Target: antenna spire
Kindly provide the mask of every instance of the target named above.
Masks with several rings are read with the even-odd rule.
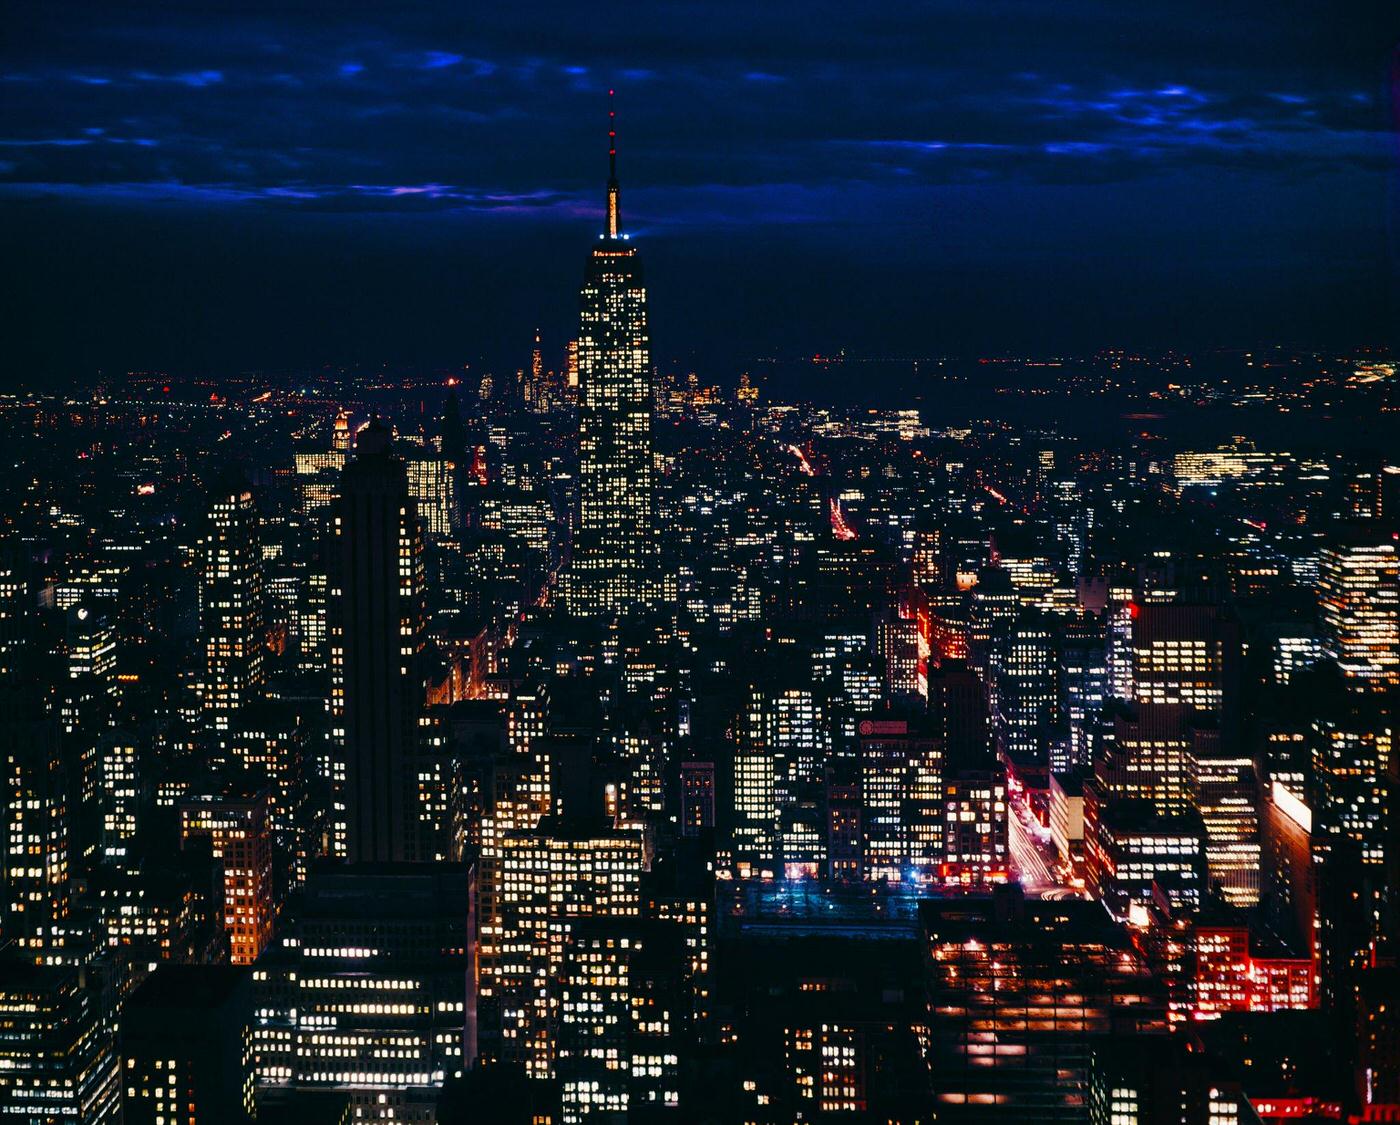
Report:
[[[614,89],[609,89],[608,131],[609,151],[609,179],[607,187],[607,238],[616,239],[620,237],[619,186],[616,167],[616,138],[614,96]]]

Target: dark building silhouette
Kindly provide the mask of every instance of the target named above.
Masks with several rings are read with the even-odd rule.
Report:
[[[123,1010],[120,1033],[124,1120],[131,1125],[236,1125],[253,1120],[254,1096],[251,977],[248,970],[230,965],[163,965],[137,989]]]
[[[330,616],[332,747],[330,778],[335,796],[333,850],[355,862],[431,859],[433,854],[418,827],[416,784],[410,770],[419,750],[419,719],[425,699],[424,663],[425,587],[422,534],[403,462],[392,453],[390,429],[376,419],[359,433],[355,459],[345,467],[332,524]]]

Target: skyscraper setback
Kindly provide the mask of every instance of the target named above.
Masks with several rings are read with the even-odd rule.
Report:
[[[650,599],[654,577],[652,426],[653,394],[647,316],[647,298],[639,255],[621,231],[619,188],[616,169],[615,117],[609,108],[609,175],[605,233],[589,254],[581,296],[579,356],[579,488],[578,523],[565,598],[569,612],[584,616],[613,613]]]

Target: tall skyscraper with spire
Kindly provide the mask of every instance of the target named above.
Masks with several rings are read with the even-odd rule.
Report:
[[[580,455],[578,520],[571,564],[564,587],[566,608],[573,614],[588,616],[618,612],[650,601],[655,582],[652,434],[653,393],[647,318],[647,298],[639,254],[621,231],[619,182],[617,177],[615,116],[609,91],[609,174],[605,232],[590,253],[583,282],[578,346]]]

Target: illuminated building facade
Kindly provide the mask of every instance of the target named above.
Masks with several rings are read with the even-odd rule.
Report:
[[[206,725],[219,736],[227,730],[235,711],[255,698],[264,678],[265,642],[262,599],[262,560],[258,534],[258,520],[251,488],[237,487],[218,491],[213,498],[201,547],[200,614],[205,657],[201,701]]]
[[[824,860],[824,847],[818,842],[824,834],[807,812],[815,813],[829,741],[822,720],[822,703],[810,687],[763,683],[750,685],[743,711],[735,722],[734,773],[734,815],[732,829],[732,856],[736,876],[771,878],[782,868],[795,877],[817,873],[814,868]]]
[[[864,876],[864,832],[862,824],[862,792],[860,770],[854,763],[834,761],[827,766],[826,785],[828,880],[833,883],[849,883],[861,881]]]
[[[313,797],[312,723],[294,705],[270,701],[244,710],[230,736],[232,758],[267,788],[270,798],[269,821],[279,860],[287,864],[293,885],[303,883],[309,863],[320,851],[319,835],[324,823],[324,811]]]
[[[921,672],[921,663],[917,622],[908,620],[897,620],[880,624],[876,632],[877,654],[883,662],[883,682],[885,698],[891,702],[927,698],[926,672]]]
[[[960,770],[946,774],[944,785],[943,861],[940,867],[940,875],[945,881],[967,885],[983,885],[1006,882],[1010,871],[1007,783],[1004,768],[996,767],[984,771]]]
[[[1160,1033],[1166,1030],[1165,997],[1147,966],[1097,903],[1024,901],[1017,886],[1007,886],[988,897],[926,902],[919,908],[924,937],[927,1011],[926,1054],[939,1121],[1062,1121],[1081,1115],[1092,1046],[1100,1037]]]
[[[1049,816],[1051,835],[1060,864],[1072,871],[1081,866],[1084,858],[1084,811],[1083,778],[1078,772],[1051,773],[1049,783]]]
[[[1263,808],[1264,884],[1274,902],[1276,915],[1285,921],[1293,935],[1316,956],[1317,904],[1318,899],[1316,872],[1313,856],[1313,811],[1303,798],[1278,779],[1269,783]]]
[[[1236,444],[1211,451],[1187,451],[1176,454],[1173,460],[1173,471],[1178,491],[1196,487],[1216,487],[1226,482],[1245,483],[1267,479],[1293,462],[1292,454],[1284,452],[1260,452],[1249,446]]]
[[[0,542],[0,679],[7,679],[17,671],[18,659],[22,650],[22,642],[26,615],[27,587],[21,571],[18,552],[9,542]]]
[[[1189,710],[1180,704],[1138,705],[1132,709],[1115,705],[1112,717],[1112,738],[1106,741],[1095,764],[1092,783],[1103,801],[1144,801],[1158,816],[1180,815],[1191,807],[1191,755],[1193,732],[1189,722]]]
[[[655,560],[652,433],[654,403],[647,317],[647,299],[639,255],[621,232],[613,121],[610,110],[610,163],[605,234],[589,255],[582,292],[578,353],[579,375],[579,489],[578,522],[565,590],[568,610],[579,617],[613,613],[650,600],[655,579]]]
[[[1314,811],[1314,849],[1323,860],[1343,838],[1357,844],[1361,863],[1383,870],[1388,848],[1393,846],[1390,824],[1393,776],[1389,771],[1393,752],[1393,729],[1389,709],[1371,703],[1370,697],[1353,697],[1352,701],[1337,700],[1313,720],[1308,738],[1312,754],[1312,790],[1309,803]]]
[[[1237,625],[1225,612],[1216,606],[1150,602],[1132,606],[1133,699],[1140,705],[1178,705],[1193,711],[1220,716],[1233,704],[1237,686],[1240,635]]]
[[[556,996],[557,1071],[561,1090],[561,1121],[569,1125],[621,1115],[629,1117],[659,1116],[667,1111],[678,1116],[680,1101],[679,1049],[690,1008],[681,977],[680,932],[663,923],[620,925],[613,919],[582,918],[557,923],[556,938],[562,950],[559,973],[552,988]]]
[[[1311,630],[1296,628],[1288,631],[1281,630],[1272,642],[1272,672],[1277,683],[1286,686],[1301,672],[1315,665],[1327,655],[1322,638],[1313,634]]]
[[[682,835],[689,837],[698,836],[715,827],[716,796],[715,789],[715,763],[688,761],[680,764],[680,787],[681,797],[680,826]]]
[[[1260,1117],[1239,1082],[1218,1077],[1228,1069],[1181,1037],[1168,1040],[1152,1035],[1105,1038],[1094,1044],[1085,1100],[1088,1125],[1178,1125],[1183,1122],[1199,1122],[1205,1125],[1260,1125]]]
[[[253,969],[260,1084],[306,1090],[347,1090],[363,1115],[377,1105],[400,1106],[418,1101],[470,1066],[475,1056],[475,921],[469,868],[454,864],[369,864],[338,867],[315,872],[308,881],[291,943]]]
[[[1155,883],[1168,887],[1173,905],[1198,906],[1204,901],[1208,889],[1204,833],[1199,816],[1191,812],[1172,817],[1158,814],[1149,804],[1139,801],[1101,801],[1093,784],[1085,789],[1085,855],[1088,888],[1118,917],[1127,917],[1134,904],[1141,906],[1151,900]]]
[[[221,860],[223,871],[223,924],[229,940],[231,961],[239,965],[253,964],[271,939],[275,912],[271,831],[268,821],[269,796],[264,790],[245,797],[191,797],[180,803],[181,847],[202,836],[210,840],[214,858]]]
[[[4,826],[3,871],[4,875],[3,936],[39,962],[57,957],[65,944],[71,901],[70,879],[73,847],[73,813],[69,773],[61,750],[57,725],[44,714],[41,702],[29,694],[13,693],[5,699],[6,722],[0,723],[0,760],[3,764]]]
[[[337,493],[339,477],[347,461],[350,448],[350,438],[347,424],[342,447],[338,418],[335,447],[330,450],[301,450],[294,453],[293,462],[301,510],[308,515],[321,512],[332,504]]]
[[[995,678],[993,720],[993,729],[997,751],[1005,761],[1027,766],[1048,767],[1051,754],[1052,737],[1059,717],[1060,690],[1056,632],[1050,622],[1036,615],[1022,614],[993,649],[990,674]]]
[[[0,963],[0,1058],[0,1114],[13,1121],[71,1123],[75,1125],[103,1125],[120,1120],[119,1066],[113,1048],[110,1028],[103,1014],[100,985],[88,978],[87,971],[67,966],[37,966],[10,961]]]
[[[98,795],[101,851],[104,861],[116,862],[124,858],[139,826],[141,807],[141,772],[146,740],[141,733],[127,729],[115,729],[103,733],[99,746],[99,765],[101,777]]]
[[[69,610],[67,626],[67,653],[69,678],[76,679],[90,675],[107,694],[116,694],[118,688],[117,675],[117,643],[115,626],[105,612],[80,604]]]
[[[1191,1013],[1195,1019],[1213,1018],[1230,1011],[1270,1012],[1317,1007],[1317,997],[1314,975],[1315,969],[1311,956],[1292,956],[1281,950],[1266,952],[1247,924],[1215,923],[1204,917],[1190,925],[1193,969],[1191,984]]]
[[[928,882],[937,880],[944,857],[945,822],[942,745],[938,740],[921,736],[902,720],[862,720],[859,744],[862,804],[860,822],[863,832],[863,869],[866,880]]]
[[[323,562],[317,555],[309,564],[304,582],[301,587],[296,612],[297,644],[297,668],[299,672],[324,675],[329,669],[328,634],[328,576]]]
[[[1064,738],[1050,745],[1050,768],[1053,773],[1091,765],[1095,731],[1108,689],[1105,645],[1101,637],[1084,638],[1066,637],[1059,651],[1059,681],[1063,699]]]
[[[430,448],[415,450],[404,461],[407,476],[409,493],[415,502],[424,534],[434,539],[447,539],[457,531],[456,465],[452,461]]]
[[[1227,902],[1235,906],[1252,906],[1258,904],[1262,888],[1260,874],[1262,860],[1259,809],[1259,783],[1252,756],[1223,748],[1214,729],[1193,730],[1190,770],[1191,797],[1205,829],[1207,869],[1211,885],[1220,887]]]
[[[567,821],[545,818],[534,831],[506,832],[483,858],[484,874],[481,907],[480,1001],[482,1012],[482,1056],[521,1065],[532,1079],[553,1077],[557,1036],[554,1020],[558,1002],[549,984],[561,974],[564,951],[562,925],[581,918],[637,919],[640,915],[640,880],[643,864],[642,840],[638,833],[613,829],[608,822],[589,823],[572,817]]]
[[[196,874],[168,869],[108,867],[97,869],[89,879],[90,899],[98,920],[98,943],[138,966],[150,966],[162,961],[189,962],[209,956],[220,943],[216,938],[217,922],[221,900],[210,903],[213,891],[203,873]]]
[[[1319,559],[1318,596],[1326,652],[1338,663],[1349,685],[1359,690],[1382,691],[1400,684],[1400,557],[1391,543],[1376,545],[1339,546],[1325,550]]]
[[[573,404],[578,400],[579,384],[579,347],[578,340],[572,339],[566,342],[564,370],[565,382],[564,389],[566,401]]]

